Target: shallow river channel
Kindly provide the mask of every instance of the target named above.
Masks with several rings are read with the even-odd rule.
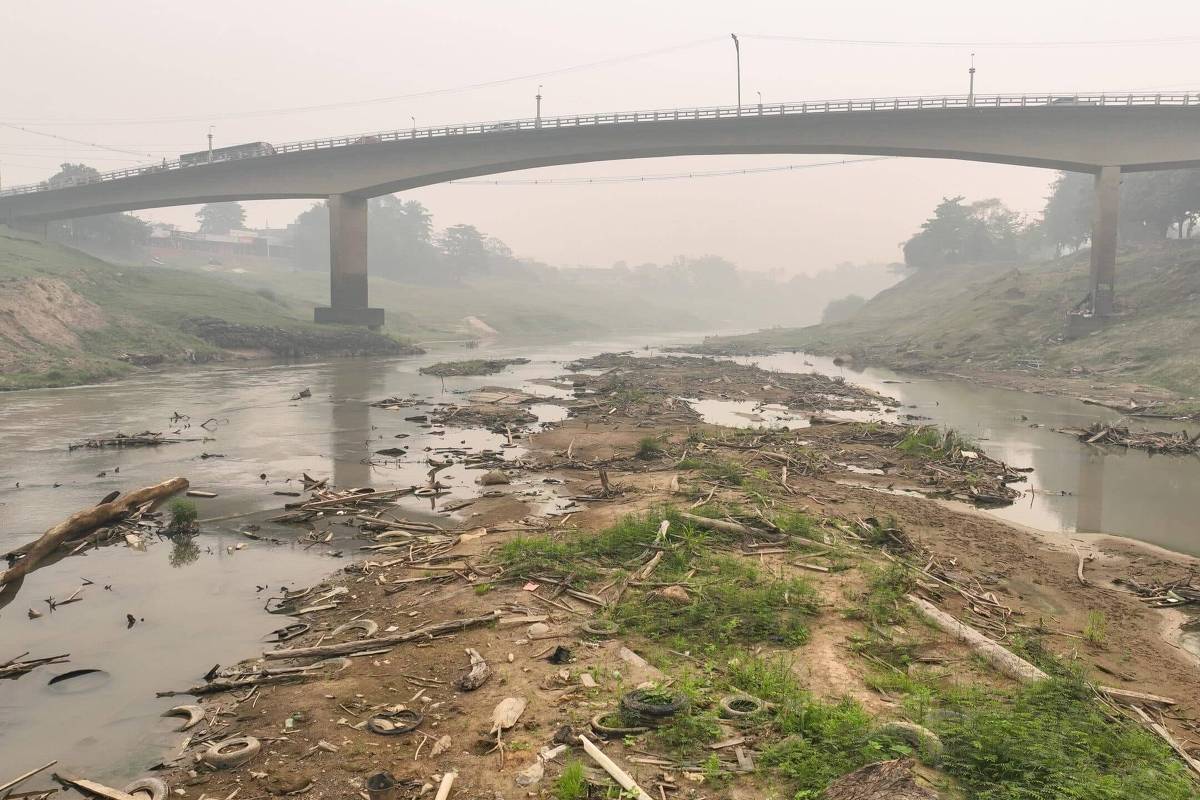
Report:
[[[350,539],[305,548],[295,527],[274,526],[264,520],[294,497],[273,494],[298,491],[301,471],[339,486],[398,487],[425,481],[425,447],[497,447],[505,437],[479,431],[448,430],[441,436],[403,419],[410,414],[369,407],[370,401],[407,394],[434,402],[452,401],[456,392],[488,385],[513,387],[550,398],[567,394],[529,381],[563,374],[562,363],[583,356],[673,340],[667,336],[584,344],[440,351],[412,359],[352,359],[298,365],[215,366],[187,372],[150,374],[109,385],[0,394],[0,553],[10,550],[113,491],[146,486],[178,474],[218,497],[196,500],[204,524],[193,548],[153,538],[143,550],[115,544],[32,572],[13,598],[0,594],[0,664],[28,650],[32,658],[69,652],[70,663],[39,668],[16,680],[0,681],[0,782],[57,758],[61,769],[113,784],[142,774],[176,745],[179,720],[159,718],[160,712],[191,697],[157,698],[154,692],[193,685],[215,663],[227,665],[263,650],[262,636],[289,621],[263,611],[265,600],[284,586],[303,587],[342,567],[359,546]],[[1117,413],[1071,400],[980,387],[960,382],[905,377],[882,370],[849,371],[817,356],[786,354],[749,360],[773,370],[832,373],[898,398],[905,407],[897,410],[956,428],[981,442],[987,452],[1016,466],[1033,466],[1027,496],[993,514],[1051,532],[1109,532],[1200,556],[1194,500],[1200,481],[1200,458],[1160,457],[1085,446],[1051,429],[1117,418]],[[114,432],[174,431],[187,422],[170,422],[175,411],[191,420],[179,435],[203,440],[149,448],[68,450],[67,443]],[[527,357],[531,362],[488,377],[440,379],[417,374],[418,367],[441,359]],[[475,495],[474,472],[454,467],[438,477],[454,486],[446,500]],[[711,422],[758,425],[729,404],[701,408]],[[375,450],[393,446],[399,434],[413,455],[402,460],[371,458]],[[104,672],[48,686],[52,677],[82,667]],[[532,408],[544,423],[562,418],[562,408],[546,404]],[[86,581],[81,601],[51,609],[46,598],[68,599]],[[249,540],[240,531],[248,524],[260,525],[257,535],[282,541]],[[428,501],[411,500],[411,517],[430,513]],[[1145,426],[1173,430],[1175,423],[1146,419]],[[50,785],[41,775],[19,789]],[[557,503],[547,486],[545,509]],[[290,399],[307,387],[312,398]]]

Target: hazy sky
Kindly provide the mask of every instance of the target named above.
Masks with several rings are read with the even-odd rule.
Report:
[[[204,148],[210,123],[218,146],[258,140],[281,142],[420,125],[532,116],[539,82],[545,115],[733,104],[736,90],[731,31],[741,35],[743,103],[765,102],[966,92],[970,52],[977,52],[977,93],[1200,89],[1200,6],[1192,1],[1040,0],[816,3],[706,0],[598,3],[468,0],[417,3],[394,0],[209,0],[185,3],[156,0],[0,0],[0,123],[141,154],[131,156],[0,126],[0,176],[5,186],[41,180],[66,159],[109,170]],[[897,159],[761,175],[608,185],[540,186],[444,185],[407,193],[430,207],[439,226],[468,221],[508,242],[517,253],[561,264],[664,261],[678,254],[720,253],[749,268],[812,272],[845,260],[896,260],[899,247],[942,195],[997,196],[1021,211],[1036,213],[1053,173],[1032,169],[949,161]],[[638,175],[828,162],[828,156],[726,156],[611,162],[515,173],[506,178]],[[247,204],[251,224],[281,226],[307,203],[275,201]],[[953,46],[903,46],[820,43],[787,37],[961,43]],[[1181,39],[1191,40],[1097,46],[992,46],[982,44]],[[194,207],[140,212],[143,217],[194,227]]]

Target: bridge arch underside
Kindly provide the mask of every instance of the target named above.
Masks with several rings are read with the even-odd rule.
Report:
[[[266,199],[329,199],[331,203],[331,307],[318,311],[318,320],[378,325],[383,311],[366,307],[366,198],[456,180],[538,168],[596,162],[701,155],[869,155],[963,160],[1093,173],[1098,186],[1094,234],[1091,309],[1100,315],[1110,313],[1115,257],[1116,193],[1120,172],[1200,166],[1200,137],[1195,134],[1200,107],[1053,107],[1035,109],[973,109],[827,113],[764,117],[751,114],[727,119],[645,122],[481,133],[367,143],[147,173],[136,177],[0,198],[0,221],[35,221],[207,202]]]

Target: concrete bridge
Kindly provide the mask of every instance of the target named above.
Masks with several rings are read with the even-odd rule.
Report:
[[[379,326],[384,312],[367,304],[367,199],[376,196],[457,179],[563,164],[705,154],[862,154],[967,160],[1086,172],[1096,176],[1088,309],[1095,318],[1113,313],[1120,173],[1200,166],[1200,94],[1059,94],[889,98],[645,111],[530,119],[394,131],[249,148],[246,155],[197,164],[193,159],[109,172],[86,181],[18,187],[0,193],[0,221],[18,224],[175,205],[260,199],[319,198],[329,201],[331,234],[331,304],[316,310],[316,321]]]

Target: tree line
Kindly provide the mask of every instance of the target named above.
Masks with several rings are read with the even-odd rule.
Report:
[[[435,285],[455,283],[495,272],[510,272],[520,270],[523,262],[515,258],[507,245],[470,224],[457,224],[435,232],[432,215],[422,203],[386,195],[368,201],[368,257],[372,274],[400,281]],[[327,205],[321,202],[301,213],[289,227],[295,265],[301,269],[325,271],[329,266],[329,213]]]
[[[1001,262],[1025,258],[1056,256],[1076,251],[1090,242],[1092,218],[1094,177],[1090,174],[1059,172],[1038,218],[1029,221],[994,198],[968,203],[963,196],[944,197],[918,231],[902,245],[905,262],[910,268],[951,264]],[[1185,239],[1195,237],[1200,219],[1200,169],[1125,173],[1120,188],[1119,238],[1126,243],[1148,243],[1168,238]]]

